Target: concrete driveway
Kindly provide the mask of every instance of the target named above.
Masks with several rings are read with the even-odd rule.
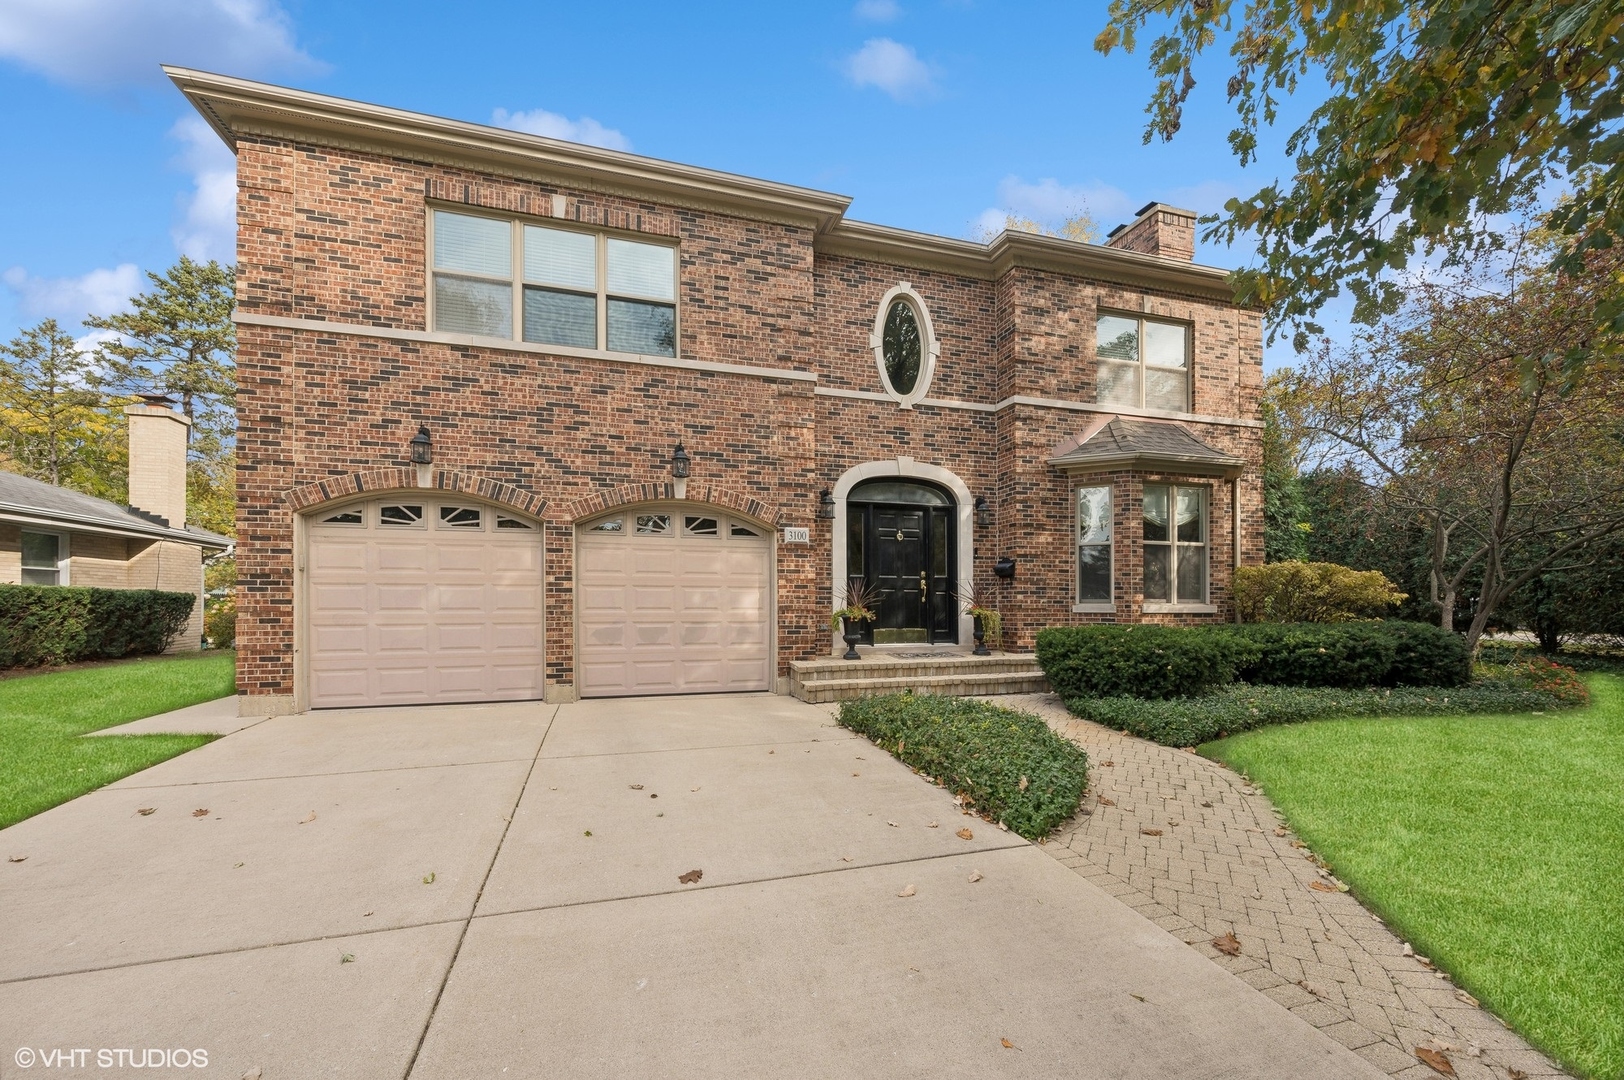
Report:
[[[833,723],[828,711],[779,696],[740,696],[334,712],[267,720],[1,832],[0,888],[0,1076],[118,1075],[131,1050],[155,1066],[179,1049],[207,1051],[207,1076],[373,1078],[706,1076],[797,1077],[1368,1078],[1384,1074],[1025,842],[957,812],[948,795]],[[195,1075],[195,1068],[150,1068],[141,1075]],[[83,1068],[46,1067],[74,1050]]]

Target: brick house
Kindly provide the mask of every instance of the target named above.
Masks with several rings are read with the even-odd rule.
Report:
[[[157,398],[125,407],[129,442],[128,505],[122,505],[10,472],[0,471],[0,584],[79,586],[112,589],[151,589],[191,593],[197,597],[188,626],[176,636],[168,652],[198,650],[203,636],[203,563],[206,556],[229,549],[231,540],[187,522],[186,464],[187,432],[192,420],[173,409],[167,399]]]
[[[198,72],[170,68],[169,75],[238,156],[239,687],[255,711],[368,704],[786,688],[792,662],[835,655],[828,619],[854,578],[881,591],[865,650],[968,649],[968,591],[1003,613],[1005,649],[1030,650],[1041,627],[1078,622],[1203,622],[1229,619],[1232,568],[1261,560],[1261,316],[1233,304],[1223,271],[1193,264],[1194,215],[1154,203],[1100,246],[1007,231],[987,245],[850,221],[838,195]]]

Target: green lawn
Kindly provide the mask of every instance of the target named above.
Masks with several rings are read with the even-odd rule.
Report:
[[[209,735],[155,735],[78,738],[89,732],[234,693],[234,652],[224,651],[169,658],[146,658],[101,666],[0,679],[0,829],[11,824],[212,740]]]
[[[1594,704],[1582,710],[1510,716],[1325,721],[1262,729],[1206,744],[1200,751],[1244,773],[1265,790],[1300,835],[1378,915],[1525,1037],[1580,1074],[1600,1080],[1624,1080],[1624,677],[1596,675],[1587,678]]]

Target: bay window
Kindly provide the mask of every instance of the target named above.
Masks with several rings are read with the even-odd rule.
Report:
[[[1135,316],[1101,313],[1097,322],[1098,403],[1179,412],[1190,411],[1189,326]]]
[[[585,349],[667,356],[676,356],[676,306],[677,248],[670,244],[628,239],[588,230],[523,223],[513,220],[437,210],[432,213],[433,330]]]
[[[1143,495],[1143,534],[1144,598],[1146,602],[1185,605],[1206,605],[1208,552],[1207,547],[1208,490],[1203,486],[1146,484]]]

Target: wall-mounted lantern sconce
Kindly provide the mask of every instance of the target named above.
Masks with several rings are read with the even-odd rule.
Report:
[[[417,465],[427,465],[432,463],[433,458],[431,437],[427,426],[423,424],[409,442],[409,449],[410,461]]]
[[[989,527],[993,525],[994,519],[991,505],[985,496],[977,495],[974,501],[975,518],[977,526],[984,527]]]
[[[836,503],[828,488],[822,490],[819,499],[819,504],[816,517],[823,520],[833,520],[836,515]]]
[[[671,460],[671,474],[674,479],[687,479],[690,474],[690,458],[680,441],[676,447]]]
[[[1015,575],[1016,561],[1013,557],[1006,556],[998,559],[993,568],[994,575],[999,578],[1007,580],[1013,579]]]

